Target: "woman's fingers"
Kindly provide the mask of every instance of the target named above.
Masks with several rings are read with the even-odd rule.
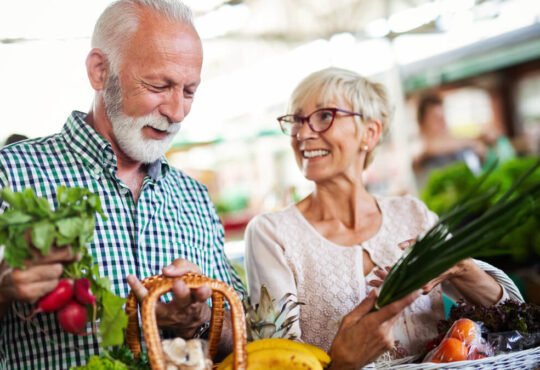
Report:
[[[344,324],[357,321],[369,313],[373,308],[375,304],[377,296],[375,291],[373,289],[362,302],[357,306],[348,314],[344,318]]]
[[[405,241],[404,241],[398,244],[399,247],[403,250],[404,250],[411,246],[415,243],[416,239],[410,239]]]
[[[418,290],[400,299],[385,306],[378,311],[373,314],[380,323],[395,319],[404,309],[416,300],[421,293],[421,290]]]
[[[388,273],[389,266],[384,269],[378,268],[375,271],[374,269],[374,274],[378,277],[383,280],[387,277]]]
[[[375,287],[377,287],[377,288],[382,286],[383,282],[384,281],[378,280],[370,280],[368,283],[368,285]]]

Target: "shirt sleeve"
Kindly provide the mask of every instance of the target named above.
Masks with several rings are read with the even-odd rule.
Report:
[[[5,167],[1,160],[2,159],[1,152],[0,155],[0,189],[2,189],[9,186],[9,183],[6,171],[5,172]],[[8,205],[0,196],[0,214],[4,213],[8,206]]]
[[[220,280],[233,287],[233,288],[239,295],[242,300],[246,295],[246,290],[242,281],[226,255],[224,249],[224,232],[222,224],[214,209],[213,211],[213,225],[215,238],[210,249],[211,259],[213,267],[211,271],[206,273],[210,276],[218,280]]]
[[[261,286],[265,285],[271,297],[277,302],[287,293],[293,293],[293,300],[297,300],[297,288],[293,272],[287,262],[284,252],[284,248],[278,240],[274,226],[271,221],[264,216],[258,216],[250,222],[247,228],[245,237],[246,249],[245,253],[248,285],[248,290],[252,304],[258,303],[260,299],[260,294]],[[297,339],[301,337],[301,331],[298,319],[291,329],[290,334],[296,335]],[[289,316],[299,315],[299,309],[295,308]]]

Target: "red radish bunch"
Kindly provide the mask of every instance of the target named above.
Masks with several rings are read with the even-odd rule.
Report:
[[[64,279],[60,280],[55,289],[40,299],[37,303],[32,315],[42,312],[57,312],[57,318],[63,330],[75,334],[83,334],[88,320],[87,305],[91,305],[95,308],[96,297],[92,293],[90,289],[90,281],[86,278],[80,278],[74,282],[70,279]]]

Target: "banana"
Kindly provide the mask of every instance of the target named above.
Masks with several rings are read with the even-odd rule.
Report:
[[[318,359],[321,364],[323,368],[327,366],[330,363],[331,359],[329,355],[322,349],[314,345],[307,343],[298,343],[301,345],[306,348]]]
[[[292,340],[280,338],[267,338],[248,343],[246,350],[248,354],[248,361],[252,358],[252,354],[259,351],[278,350],[282,349],[292,351],[299,354],[310,355],[318,360],[323,367],[327,365],[330,361],[328,354],[318,347],[309,344],[297,342]],[[232,365],[233,355],[229,354],[219,365],[217,369],[222,370],[228,369]]]
[[[294,350],[300,352],[307,353],[311,353],[310,349],[303,345],[303,343],[297,342],[289,339],[279,338],[267,338],[258,340],[248,343],[246,349],[248,353],[257,351],[265,349],[287,349]]]
[[[295,350],[278,348],[279,349],[266,349],[253,352],[248,355],[248,370],[260,370],[273,369],[290,370],[298,369],[307,370],[322,370],[322,367],[317,358],[310,353],[303,353]]]
[[[295,350],[279,348],[267,348],[248,353],[248,359],[247,370],[265,370],[269,369],[290,370],[300,369],[305,370],[321,370],[323,369],[320,363],[315,356],[310,353],[299,352]],[[218,366],[219,370],[232,370],[232,361],[227,366],[222,363]]]

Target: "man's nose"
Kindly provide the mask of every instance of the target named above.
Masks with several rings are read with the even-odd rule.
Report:
[[[170,93],[170,95],[167,99],[160,107],[160,113],[168,118],[170,123],[181,122],[185,117],[186,113],[184,107],[184,98],[182,94],[175,91]]]

